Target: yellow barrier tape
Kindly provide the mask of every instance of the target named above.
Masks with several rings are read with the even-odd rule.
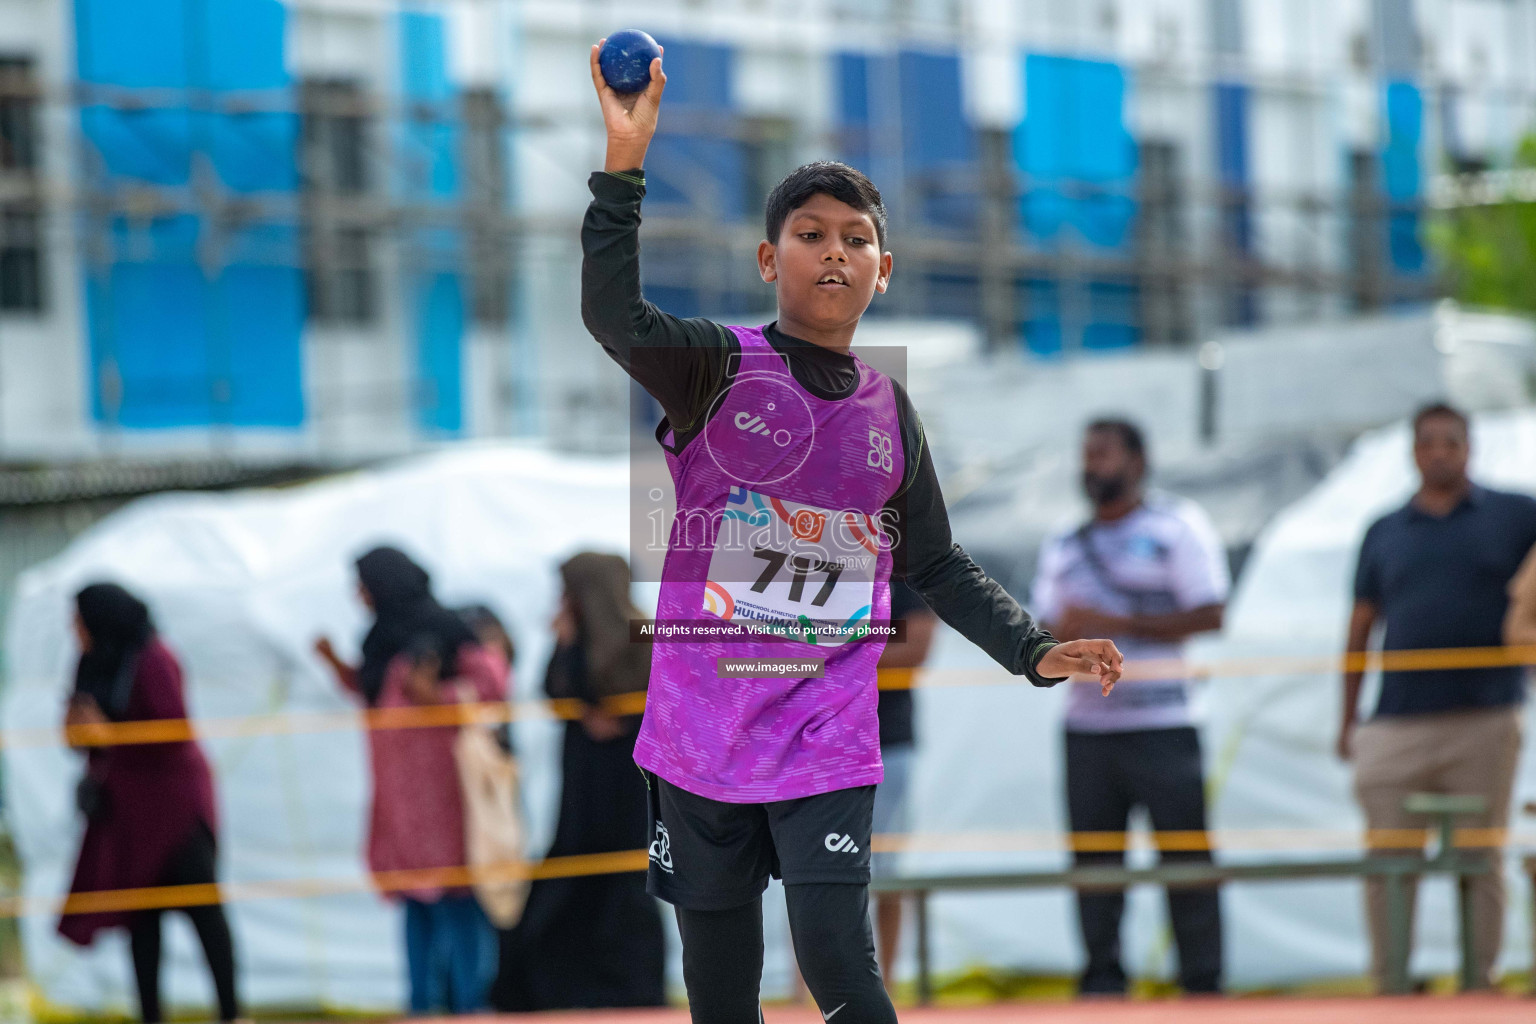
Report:
[[[580,718],[586,707],[576,699],[519,703],[451,704],[303,714],[276,714],[200,720],[173,719],[71,726],[66,729],[9,730],[0,735],[0,747],[18,748],[54,745],[63,742],[80,747],[176,742],[192,740],[335,731],[441,727],[473,723],[498,724],[549,714],[563,720]],[[1232,678],[1370,670],[1415,671],[1536,665],[1536,646],[1459,648],[1357,653],[1340,656],[1281,656],[1196,662],[1168,659],[1126,662],[1126,681],[1196,678]],[[996,670],[951,669],[887,669],[880,672],[880,689],[934,689],[958,686],[1019,685],[1022,679]],[[644,712],[645,693],[637,692],[606,698],[600,706],[610,714],[630,715]]]
[[[112,913],[270,899],[310,898],[371,892],[385,894],[432,888],[462,888],[481,882],[579,877],[644,871],[647,865],[646,849],[550,858],[538,863],[514,862],[472,868],[464,866],[384,872],[344,878],[305,878],[141,888],[71,893],[61,901],[55,898],[0,897],[0,918],[58,914]],[[1164,852],[1260,850],[1270,852],[1289,849],[1316,852],[1328,848],[1323,841],[1339,843],[1336,848],[1360,851],[1362,837],[1368,849],[1378,852],[1422,850],[1431,829],[1372,830],[1362,835],[1351,830],[1221,830],[1215,835],[1196,831],[1147,833],[1144,840]],[[1136,833],[1064,833],[1037,831],[1029,832],[875,835],[871,849],[884,853],[907,852],[1122,852],[1136,847]],[[1536,832],[1512,833],[1506,829],[1456,829],[1456,847],[1477,850],[1503,847],[1512,841],[1536,850]]]
[[[51,913],[115,912],[273,898],[302,898],[369,891],[389,893],[425,888],[466,887],[478,881],[574,877],[645,870],[646,850],[552,858],[535,864],[519,862],[473,869],[466,866],[384,873],[346,879],[294,879],[72,893],[62,901],[0,896],[0,918]],[[548,714],[563,720],[579,719],[587,707],[578,700],[552,700],[512,705],[502,703],[452,704],[313,714],[279,714],[193,721],[182,719],[83,725],[60,729],[5,731],[0,745],[13,748],[52,745],[64,740],[79,748],[362,729],[402,729],[502,723]],[[1536,665],[1536,646],[1353,653],[1341,656],[1281,656],[1197,662],[1170,660],[1127,662],[1127,680],[1175,678],[1229,678],[1371,670],[1406,671]],[[1354,830],[1247,829],[1212,832],[1152,832],[1143,840],[1163,852],[1308,850],[1375,850],[1422,850],[1431,829]],[[1123,852],[1137,847],[1136,832],[1039,832],[879,835],[871,843],[875,852]],[[995,671],[896,669],[880,672],[880,689],[1019,684],[1021,679]],[[1457,848],[1501,849],[1513,842],[1536,847],[1536,833],[1512,834],[1507,829],[1463,828],[1454,831]],[[609,714],[632,715],[644,711],[644,692],[605,698],[600,707]]]
[[[512,862],[471,868],[463,866],[373,873],[368,877],[286,879],[216,884],[212,883],[70,893],[63,901],[0,897],[0,918],[40,913],[80,914],[175,908],[228,902],[283,898],[306,898],[371,891],[386,894],[420,889],[463,888],[477,883],[583,876],[641,871],[645,868],[647,853],[643,850],[555,857],[539,863]]]

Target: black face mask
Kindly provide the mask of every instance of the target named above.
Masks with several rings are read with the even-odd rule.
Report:
[[[1125,476],[1101,476],[1085,471],[1082,477],[1083,488],[1090,501],[1098,507],[1115,501],[1126,495],[1130,488],[1130,480]]]

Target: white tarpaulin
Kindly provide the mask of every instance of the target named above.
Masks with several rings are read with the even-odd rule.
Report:
[[[626,461],[563,457],[519,448],[464,449],[302,487],[218,495],[170,495],[141,501],[102,522],[57,558],[28,572],[19,585],[7,634],[10,676],[0,713],[6,734],[57,726],[75,654],[67,632],[70,596],[86,581],[112,577],[145,595],[186,669],[194,718],[339,710],[349,706],[310,651],[315,636],[329,633],[345,655],[353,654],[367,622],[353,595],[350,559],[375,542],[398,542],[428,565],[445,602],[487,602],[511,623],[520,649],[516,695],[534,697],[547,651],[558,560],[582,547],[623,551],[627,541]],[[1059,718],[1063,693],[1014,684],[936,688],[920,694],[915,828],[962,850],[902,854],[904,871],[983,871],[1060,866],[1063,826]],[[1413,484],[1405,431],[1400,428],[1369,436],[1317,491],[1281,515],[1261,539],[1231,608],[1227,636],[1201,646],[1200,656],[1334,653],[1341,647],[1355,547],[1371,517],[1406,498]],[[209,740],[223,818],[221,871],[226,881],[361,877],[368,776],[361,733],[333,732]],[[1330,675],[1221,679],[1207,693],[1215,824],[1252,845],[1260,828],[1293,845],[1299,828],[1346,839],[1360,827],[1344,768],[1331,756],[1339,683]],[[251,1005],[383,1009],[399,1006],[403,982],[398,920],[389,904],[368,892],[322,898],[254,900],[231,905],[244,992]],[[1226,891],[1229,981],[1244,988],[1361,973],[1366,961],[1357,884],[1346,881],[1239,885]],[[1081,963],[1069,893],[941,896],[933,906],[937,960],[943,970],[975,965],[1066,974]],[[71,799],[80,761],[59,746],[14,746],[5,745],[6,804],[31,899],[55,899],[66,887],[81,829]],[[133,1006],[126,941],[115,934],[83,954],[54,936],[52,917],[37,914],[23,925],[28,967],[43,995],[56,1004],[128,1012]],[[1476,466],[1486,483],[1536,491],[1536,415],[1492,417],[1478,425]],[[536,851],[547,841],[556,793],[556,727],[536,720],[517,726]],[[1131,900],[1125,951],[1133,972],[1171,975],[1172,954],[1157,892],[1137,890]],[[190,930],[174,916],[167,995],[178,1004],[206,1004],[212,999]],[[1418,967],[1448,969],[1455,954],[1447,896],[1432,890],[1422,906]],[[946,629],[935,644],[935,668],[975,667],[982,682],[1007,681],[977,650]],[[786,992],[788,944],[780,908],[769,908],[767,992]],[[1528,957],[1521,887],[1512,890],[1506,965]],[[1304,850],[1244,851],[1225,856],[1304,856]],[[1517,793],[1536,795],[1529,759]]]

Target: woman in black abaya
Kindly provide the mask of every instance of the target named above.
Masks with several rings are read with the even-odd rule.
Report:
[[[650,667],[650,645],[631,641],[628,621],[641,616],[629,599],[630,571],[620,556],[582,552],[560,566],[564,590],[555,623],[556,645],[546,674],[545,689],[551,699],[578,701],[583,714],[565,724],[562,764],[563,784],[557,830],[546,857],[638,850],[647,844],[647,797],[644,779],[632,760],[640,714],[613,715],[601,707],[604,698],[645,691]],[[535,881],[520,925],[503,936],[499,974],[491,995],[494,1007],[503,1011],[664,1005],[664,945],[658,904],[645,892],[644,873],[629,872]]]

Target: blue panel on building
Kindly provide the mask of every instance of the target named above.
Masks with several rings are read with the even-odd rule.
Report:
[[[704,315],[698,288],[648,284],[645,288],[646,298],[658,308],[674,316],[685,318],[691,318]]]
[[[974,133],[965,115],[962,96],[960,60],[957,54],[904,51],[898,57],[903,125],[903,157],[909,169],[921,171],[968,163],[974,160],[976,152]]]
[[[208,273],[198,261],[201,217],[187,212],[130,227],[120,222],[110,224],[115,256],[108,265],[85,267],[87,318],[93,374],[92,406],[97,420],[128,428],[229,426],[298,427],[304,420],[301,362],[303,287],[292,223],[252,224],[220,237],[221,262]],[[286,8],[276,0],[137,0],[133,5],[104,0],[75,0],[77,67],[83,83],[125,89],[271,90],[290,85],[283,60]],[[290,191],[297,187],[297,116],[290,112],[231,113],[171,107],[159,98],[145,110],[118,110],[88,96],[80,117],[89,150],[85,174],[161,186],[186,185],[194,152],[205,152],[226,186],[237,192]]]
[[[412,200],[450,200],[460,192],[458,149],[462,129],[455,91],[448,74],[444,19],[440,14],[418,9],[402,11],[399,17],[401,91],[410,111],[400,135],[403,193]],[[454,229],[434,228],[415,230],[409,243],[417,268],[406,271],[414,303],[416,407],[417,426],[430,433],[454,434],[463,429],[462,350],[465,328],[464,285],[461,275],[433,267],[454,264],[463,247],[462,234]]]
[[[302,379],[302,352],[297,340],[301,335],[305,318],[304,292],[292,268],[285,266],[251,266],[231,265],[213,282],[211,324],[216,351],[227,353],[226,362],[217,368],[227,385],[220,389],[219,400],[226,405],[214,422],[248,425],[298,427],[304,422],[303,392],[293,384]]]
[[[405,10],[400,15],[400,37],[402,50],[401,91],[408,99],[424,101],[443,101],[453,98],[454,91],[447,74],[446,60],[445,25],[442,15],[418,10]]]
[[[1248,161],[1248,123],[1249,89],[1244,84],[1220,82],[1213,87],[1218,177],[1222,185],[1231,188],[1246,188],[1249,180]]]
[[[1028,349],[1037,355],[1050,356],[1061,354],[1063,347],[1061,326],[1060,287],[1056,281],[1045,279],[1029,279],[1019,283],[1020,305],[1023,311],[1023,332]]]
[[[1420,218],[1417,208],[1421,195],[1420,145],[1422,136],[1423,102],[1420,90],[1410,81],[1394,81],[1387,84],[1384,97],[1386,136],[1382,157],[1383,189],[1392,208],[1388,222],[1388,246],[1393,268],[1410,273],[1422,271],[1426,264],[1424,251],[1420,238]]]
[[[1254,247],[1253,223],[1249,193],[1251,187],[1249,165],[1249,112],[1251,98],[1249,86],[1239,83],[1217,82],[1212,91],[1217,180],[1223,192],[1218,209],[1219,228],[1226,251],[1237,254],[1250,254]],[[1224,318],[1227,323],[1250,325],[1258,321],[1256,297],[1252,289],[1238,288],[1231,296]]]
[[[1054,55],[1030,54],[1023,59],[1027,114],[1014,136],[1014,158],[1027,190],[1020,204],[1024,229],[1034,242],[1048,248],[1070,241],[1101,251],[1123,251],[1130,242],[1136,211],[1134,195],[1137,159],[1135,142],[1123,123],[1127,82],[1124,70],[1114,63]],[[1037,354],[1054,354],[1072,345],[1088,349],[1111,349],[1135,343],[1135,284],[1105,280],[1068,284],[1044,279],[1021,282],[1025,343]],[[1075,314],[1071,337],[1064,337],[1062,316],[1068,309]],[[1063,287],[1083,290],[1081,295],[1063,296]]]
[[[210,88],[223,91],[282,89],[290,84],[290,76],[284,62],[287,11],[280,0],[201,1],[197,5],[206,22],[206,34],[201,42],[208,64],[199,77]]]
[[[904,51],[896,57],[901,104],[903,168],[906,194],[915,196],[917,209],[911,212],[925,225],[969,231],[977,216],[975,134],[964,111],[960,62],[958,54]]]
[[[129,88],[173,88],[188,85],[190,73],[187,34],[191,4],[203,5],[196,0],[139,0],[130,4],[115,0],[75,0],[75,36],[78,72],[83,82],[108,84]]]
[[[243,0],[237,3],[205,3],[207,67],[201,70],[198,77],[215,91],[264,91],[289,89],[293,83],[284,62],[286,10],[280,0]],[[207,145],[215,167],[225,186],[237,192],[292,191],[298,187],[298,170],[295,155],[299,140],[299,116],[291,111],[255,110],[214,115],[207,119]]]
[[[81,126],[87,145],[86,170],[111,178],[132,179],[146,184],[170,187],[186,185],[190,179],[193,127],[193,112],[183,109],[116,110],[100,104],[81,107]]]
[[[975,133],[964,110],[960,60],[955,52],[903,51],[893,56],[845,52],[834,56],[834,76],[839,90],[834,109],[839,131],[838,152],[841,159],[867,173],[886,193],[888,205],[895,207],[910,197],[914,207],[909,216],[926,227],[968,229],[974,222],[977,210],[975,164],[977,152]],[[877,140],[888,139],[891,145],[876,147]]]
[[[690,40],[664,38],[658,41],[665,48],[664,65],[669,79],[665,102],[668,107],[685,107],[722,112],[731,111],[733,104],[732,76],[734,53],[730,46]]]
[[[462,127],[454,91],[447,74],[444,22],[440,15],[408,10],[400,15],[401,87],[410,111],[405,123],[402,153],[406,193],[414,198],[451,198],[459,193],[457,155]]]
[[[871,167],[872,135],[869,81],[872,58],[860,53],[840,53],[835,56],[834,72],[838,90],[836,114],[839,131],[839,152],[843,160],[854,166],[867,169]]]
[[[1082,343],[1085,350],[1113,350],[1133,345],[1137,339],[1137,313],[1138,287],[1130,281],[1095,280],[1088,283],[1088,319],[1083,332]]]
[[[205,425],[211,421],[215,393],[206,328],[207,283],[192,259],[199,230],[198,218],[188,216],[160,218],[145,225],[115,224],[114,244],[136,258],[115,263],[104,273],[87,279],[93,341],[105,343],[94,349],[97,387],[94,397],[98,416],[126,427],[168,427]]]
[[[269,111],[214,115],[207,118],[208,129],[205,138],[208,153],[223,185],[232,191],[242,193],[295,191],[300,183],[296,155],[299,142],[299,118],[295,113]]]
[[[1123,122],[1125,82],[1123,70],[1116,64],[1068,57],[1032,54],[1025,57],[1026,117],[1015,134],[1015,158],[1029,188],[1021,208],[1026,229],[1039,241],[1053,241],[1064,226],[1075,227],[1080,238],[1098,247],[1117,248],[1125,243],[1136,211],[1132,191],[1136,168],[1135,144]]]
[[[458,275],[449,273],[418,275],[416,321],[418,342],[419,424],[427,430],[446,433],[458,433],[463,427],[462,402],[462,340],[465,324],[463,289]]]
[[[975,319],[982,306],[980,281],[975,274],[955,273],[931,273],[926,275],[923,283],[926,315],[940,318]]]
[[[75,0],[77,69],[83,83],[133,88],[179,89],[188,86],[191,71],[187,42],[188,0],[151,0],[142,4],[127,4],[104,0]],[[163,104],[152,104],[141,110],[114,109],[87,98],[81,112],[82,129],[100,164],[100,172],[167,186],[186,184],[189,176],[193,116],[187,109],[166,109]]]
[[[731,75],[734,53],[729,47],[690,41],[664,40],[669,81],[666,102],[668,110],[648,153],[646,172],[649,207],[699,214],[734,221],[757,216],[760,197],[747,197],[745,185],[749,177],[746,144],[727,133],[733,128]]]

